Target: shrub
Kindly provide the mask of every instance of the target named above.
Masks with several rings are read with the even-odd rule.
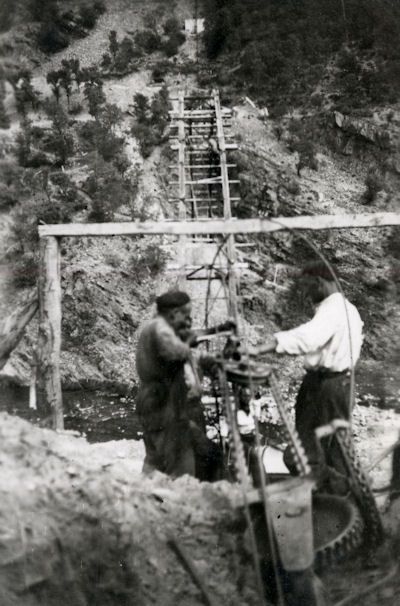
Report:
[[[114,62],[115,61],[116,55],[119,49],[119,44],[117,38],[117,32],[114,30],[110,30],[109,35],[109,47],[110,53],[113,58]]]
[[[54,23],[50,21],[51,22],[44,22],[41,26],[39,31],[37,40],[40,50],[45,53],[55,53],[67,47],[69,43],[68,37],[62,32],[58,28]]]
[[[26,166],[28,165],[31,152],[32,134],[32,130],[30,122],[26,120],[24,120],[21,125],[21,128],[16,137],[16,143],[14,151],[20,165],[22,166]]]
[[[163,61],[158,63],[157,63],[153,69],[152,73],[152,77],[154,81],[154,82],[158,83],[164,81],[165,77],[169,71],[170,65],[168,61]]]
[[[124,204],[129,204],[130,198],[130,183],[129,179],[125,179],[111,163],[101,162],[96,166],[94,171],[87,179],[84,185],[84,189],[92,199],[92,206],[89,216],[89,220],[97,222],[113,221],[114,214],[118,207]]]
[[[65,173],[43,169],[39,171],[25,171],[24,178],[24,186],[29,194],[29,198],[22,201],[13,211],[13,232],[23,252],[36,251],[38,237],[37,227],[39,223],[63,223],[71,221],[75,211],[82,208],[82,204],[78,199],[76,186]]]
[[[144,250],[135,252],[129,259],[129,267],[130,273],[135,280],[140,283],[147,279],[152,279],[163,270],[165,269],[169,256],[157,243],[150,243]]]
[[[162,49],[168,58],[169,57],[175,56],[178,52],[180,44],[175,37],[171,37],[162,44]]]
[[[55,115],[54,113],[52,128],[46,139],[43,146],[45,150],[54,153],[56,157],[56,162],[60,165],[64,165],[67,161],[74,151],[74,137],[68,129],[68,119],[64,111],[57,105]]]
[[[93,7],[97,14],[99,16],[105,13],[106,11],[106,6],[104,1],[102,0],[95,0],[93,4]]]
[[[23,171],[15,162],[3,160],[5,161],[0,161],[0,209],[8,209],[18,203],[19,199],[22,194],[24,188],[21,182],[21,179]]]
[[[18,196],[15,187],[6,185],[5,183],[0,183],[0,209],[2,210],[10,208],[18,202]]]
[[[105,161],[109,161],[111,160],[121,153],[124,139],[115,135],[101,120],[100,114],[96,119],[96,120],[83,123],[80,128],[80,136],[85,149],[94,149],[102,156]]]
[[[133,60],[139,58],[142,53],[139,48],[135,47],[133,42],[129,37],[125,37],[121,42],[117,53],[115,59],[115,69],[122,72],[127,70],[131,64]]]
[[[103,53],[100,65],[103,69],[108,70],[111,68],[112,64],[112,60],[110,54],[106,52],[107,53]]]
[[[150,54],[160,49],[161,45],[161,39],[159,35],[155,32],[151,30],[147,29],[136,32],[135,38],[135,42],[138,47],[142,48],[145,53]]]
[[[165,128],[168,122],[169,114],[168,115],[169,104],[168,89],[164,86],[159,92],[154,95],[150,104],[146,96],[139,93],[134,96],[134,108],[136,119],[131,128],[131,132],[138,142],[141,153],[145,159],[150,155],[156,145],[158,145],[162,142]]]
[[[177,33],[181,32],[181,26],[179,21],[177,17],[175,16],[170,16],[166,21],[163,26],[163,30],[165,34],[165,35],[170,36]]]
[[[376,199],[378,192],[385,190],[385,178],[376,168],[369,171],[365,181],[366,189],[363,195],[363,199],[365,204],[372,204]]]
[[[38,267],[39,259],[38,253],[33,251],[29,251],[24,254],[12,264],[12,275],[13,283],[16,288],[26,288],[34,286],[37,281],[39,271]]]
[[[9,117],[6,112],[3,99],[0,99],[0,129],[8,129],[10,126],[10,121]]]
[[[80,7],[79,12],[80,24],[86,28],[91,29],[95,26],[98,16],[98,12],[94,6],[85,5]]]
[[[88,104],[88,108],[89,112],[92,116],[96,117],[99,112],[106,101],[106,98],[103,89],[102,84],[98,84],[88,81],[84,85],[84,96]]]

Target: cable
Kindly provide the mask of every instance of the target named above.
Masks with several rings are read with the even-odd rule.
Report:
[[[289,227],[284,223],[274,218],[270,218],[269,220],[278,224],[286,228],[296,237],[304,241],[324,263],[331,275],[339,292],[342,296],[343,303],[345,311],[348,334],[349,342],[350,366],[350,388],[348,410],[348,419],[351,426],[352,424],[352,413],[355,395],[355,369],[353,353],[353,348],[351,331],[349,314],[343,289],[333,268],[323,253],[319,250],[311,239],[300,232],[298,232]]]

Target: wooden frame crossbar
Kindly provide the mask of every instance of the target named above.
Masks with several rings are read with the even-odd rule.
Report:
[[[93,237],[139,235],[192,235],[215,234],[223,235],[230,234],[258,234],[289,230],[311,230],[316,231],[330,229],[369,228],[391,226],[400,226],[400,213],[390,212],[332,215],[323,215],[287,217],[281,217],[266,219],[207,219],[192,221],[161,221],[106,223],[77,223],[42,225],[38,227],[40,237]]]

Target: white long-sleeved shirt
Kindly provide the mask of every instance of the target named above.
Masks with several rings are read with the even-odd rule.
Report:
[[[278,332],[274,335],[277,340],[276,352],[297,355],[305,354],[305,368],[309,370],[324,368],[338,373],[355,365],[359,357],[363,338],[362,333],[363,323],[355,306],[337,292],[327,297],[317,306],[315,314],[311,320],[291,330]],[[350,354],[350,340],[351,344],[352,358]],[[349,328],[351,338],[349,340]]]

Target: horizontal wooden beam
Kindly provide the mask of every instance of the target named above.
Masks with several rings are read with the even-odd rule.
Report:
[[[79,223],[44,225],[38,227],[40,237],[57,236],[113,236],[151,234],[162,235],[228,234],[255,233],[267,233],[289,229],[300,230],[319,230],[349,228],[367,228],[400,225],[400,213],[388,212],[381,213],[330,215],[301,216],[293,217],[280,217],[268,219],[228,219],[209,219],[190,221],[163,221],[104,223]]]

